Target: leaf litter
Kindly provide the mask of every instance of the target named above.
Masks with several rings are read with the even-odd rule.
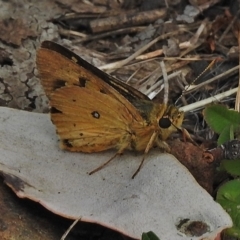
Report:
[[[165,5],[156,7],[152,1],[140,3],[142,1],[124,1],[115,3],[101,0],[91,2],[67,1],[42,1],[41,4],[22,1],[17,4],[9,2],[1,2],[2,16],[0,20],[1,29],[6,33],[1,37],[0,48],[4,50],[2,54],[0,84],[0,105],[10,107],[37,112],[48,112],[48,102],[41,88],[35,66],[35,52],[43,40],[53,40],[69,48],[91,63],[135,87],[141,91],[155,97],[155,101],[162,102],[163,94],[157,89],[161,88],[162,71],[159,62],[164,61],[168,76],[173,75],[169,82],[169,103],[173,104],[193,78],[198,78],[193,87],[184,92],[177,106],[186,105],[186,114],[184,126],[190,133],[193,139],[202,144],[202,153],[207,149],[209,142],[216,143],[214,136],[204,122],[201,111],[207,102],[195,105],[195,103],[209,98],[209,102],[220,101],[231,108],[239,106],[234,96],[238,89],[238,81],[236,76],[238,71],[238,37],[237,33],[238,25],[236,11],[231,11],[234,7],[226,4],[226,12],[218,5],[218,1],[195,1],[193,5],[179,7],[182,1],[170,2],[167,8],[176,10],[168,13]],[[201,185],[212,193],[212,183],[203,177]],[[204,12],[206,18],[202,19],[200,13],[189,16],[189,8],[194,8]],[[113,26],[107,24],[109,19],[115,19],[120,20]],[[201,75],[212,60],[216,60],[214,65]],[[136,16],[141,13],[138,18],[127,21],[132,16]],[[156,20],[151,17],[154,12],[157,16]],[[17,34],[12,34],[13,29],[17,29]],[[183,14],[192,21],[187,21]],[[190,152],[198,151],[190,148]]]

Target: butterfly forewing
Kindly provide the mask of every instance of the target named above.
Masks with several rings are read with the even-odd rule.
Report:
[[[55,78],[45,82],[44,87],[47,94],[52,92],[57,86],[61,86],[64,80],[66,84],[84,85],[90,89],[97,88],[97,90],[103,90],[101,88],[102,84],[105,90],[110,86],[129,100],[134,100],[141,99],[150,100],[147,96],[128,85],[118,80],[102,71],[90,64],[80,57],[69,50],[65,48],[60,45],[50,41],[46,41],[42,43],[40,51],[38,53],[37,59],[38,69],[41,64],[46,66],[46,59],[58,59],[58,61],[48,61],[50,72],[54,72],[54,77],[56,76],[55,74],[60,75],[58,80]],[[79,77],[79,71],[77,75],[72,75],[72,70],[76,73],[73,68],[72,62],[76,63],[78,70],[82,69],[81,75]],[[64,75],[71,78],[63,78]],[[98,84],[95,84],[97,80]],[[108,87],[106,88],[106,82]],[[65,64],[68,62],[70,64]],[[64,64],[66,65],[62,66]]]
[[[66,56],[47,48],[41,48],[37,54],[37,63],[38,69],[40,73],[41,78],[41,82],[46,93],[51,102],[51,94],[57,89],[66,86],[77,86],[94,90],[101,92],[111,97],[116,99],[124,104],[129,110],[137,121],[142,121],[142,118],[135,107],[131,104],[127,98],[122,95],[97,75],[94,74],[91,70],[85,68],[76,62],[76,54],[70,62]],[[103,72],[94,67],[79,57],[79,61],[84,62],[84,65],[88,64],[94,69],[96,69],[101,72]],[[133,97],[138,98],[132,92],[128,97],[132,99]],[[50,44],[55,46],[60,47],[66,51],[66,49],[56,44],[51,42]],[[104,74],[106,80],[110,75]],[[124,94],[127,95],[127,89]],[[141,92],[138,96],[142,96]],[[118,85],[122,88],[121,84]]]

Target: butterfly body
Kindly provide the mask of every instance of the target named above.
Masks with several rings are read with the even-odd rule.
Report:
[[[180,127],[183,120],[183,113],[173,106],[169,106],[152,102],[148,97],[131,87],[99,70],[70,51],[55,43],[47,41],[42,43],[42,46],[37,54],[37,64],[42,84],[51,106],[51,119],[56,127],[60,140],[62,148],[70,151],[89,152],[98,152],[114,148],[120,154],[126,149],[146,152],[155,145],[164,147],[164,142],[171,133],[176,131],[176,127]],[[164,117],[168,117],[171,121],[171,125],[165,128],[160,126],[160,120]]]

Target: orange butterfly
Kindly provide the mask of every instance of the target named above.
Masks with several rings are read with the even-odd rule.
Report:
[[[154,146],[158,146],[164,149],[168,149],[168,145],[164,142],[172,132],[176,131],[181,125],[183,120],[184,114],[175,107],[155,103],[142,93],[96,68],[72,52],[61,46],[53,42],[45,41],[37,53],[37,67],[40,74],[41,82],[46,94],[49,99],[51,108],[51,119],[57,129],[57,134],[60,136],[61,148],[71,151],[88,152],[86,153],[98,152],[113,148],[117,149],[117,153],[109,160],[101,166],[90,173],[96,172],[113,159],[114,157],[123,153],[125,149],[140,151],[144,151],[144,155]],[[144,161],[144,156],[143,158],[139,167],[132,177],[134,178],[139,171]]]

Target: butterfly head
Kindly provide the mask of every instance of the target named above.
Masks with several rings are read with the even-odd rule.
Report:
[[[159,127],[161,128],[162,138],[164,140],[173,132],[177,131],[181,126],[183,121],[184,115],[184,113],[180,111],[174,106],[171,105],[167,107],[163,115],[158,121]]]

